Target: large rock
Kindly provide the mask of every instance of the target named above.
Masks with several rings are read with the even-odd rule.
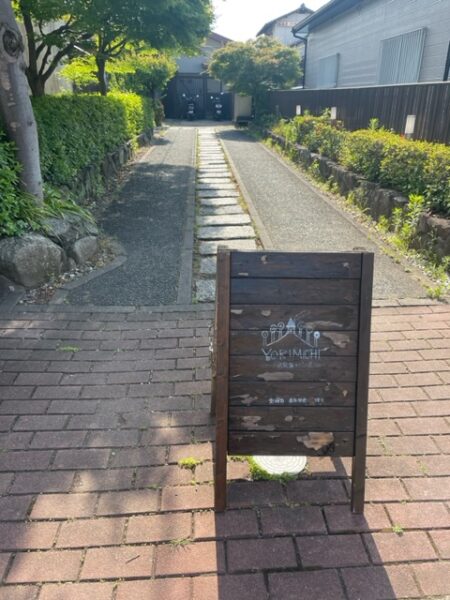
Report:
[[[32,233],[17,237],[0,239],[0,273],[25,287],[32,288],[43,284],[64,271],[67,264],[66,254],[62,248],[49,239],[39,234]]]
[[[46,230],[46,234],[52,241],[61,246],[67,251],[71,248],[76,241],[85,237],[98,236],[99,232],[97,226],[90,221],[78,215],[67,215],[61,218],[47,218],[44,224]]]
[[[90,236],[79,239],[75,242],[69,251],[69,256],[75,260],[78,265],[84,264],[90,260],[94,257],[98,250],[98,240],[96,236]]]
[[[443,259],[450,256],[450,220],[448,219],[427,213],[423,213],[420,218],[417,229],[417,236],[415,240],[414,246],[426,248],[431,246],[433,250],[439,258]]]

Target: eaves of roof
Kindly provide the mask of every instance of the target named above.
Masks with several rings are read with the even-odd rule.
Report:
[[[352,9],[362,2],[362,0],[330,0],[330,1],[300,23],[292,28],[293,33],[306,33],[334,18]]]
[[[312,14],[313,12],[312,10],[303,5],[299,9],[293,10],[270,21],[265,24],[259,31],[256,35],[258,36],[263,34],[267,32],[277,21],[285,18],[292,14],[296,13],[300,15],[300,14],[304,14],[308,13]]]

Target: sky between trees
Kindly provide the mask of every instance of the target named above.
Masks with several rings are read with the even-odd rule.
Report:
[[[256,36],[257,33],[265,23],[300,6],[302,0],[262,0],[213,0],[216,16],[216,20],[212,30],[222,35],[237,41],[245,41]],[[308,8],[315,10],[326,4],[328,0],[303,0]]]

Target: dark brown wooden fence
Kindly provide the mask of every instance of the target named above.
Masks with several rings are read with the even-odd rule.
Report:
[[[302,112],[308,110],[316,116],[328,108],[337,107],[337,118],[343,121],[346,129],[353,130],[367,127],[371,118],[378,118],[382,126],[404,134],[407,115],[416,115],[414,138],[450,144],[450,82],[441,83],[367,87],[363,88],[343,88],[312,90],[282,91],[272,92],[270,96],[270,107],[272,112],[278,111],[281,116],[288,118],[295,116],[297,104],[301,106]]]

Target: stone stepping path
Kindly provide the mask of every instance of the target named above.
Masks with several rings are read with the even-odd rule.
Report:
[[[251,220],[249,216],[244,213],[243,215],[237,214],[225,214],[202,216],[197,217],[197,224],[204,226],[239,225],[251,224]],[[217,229],[221,229],[218,226]]]
[[[217,206],[213,207],[209,206],[199,206],[199,216],[214,215],[226,215],[245,214],[243,210],[240,206],[236,205],[229,205],[225,206]]]
[[[240,194],[227,162],[221,145],[213,129],[202,129],[198,134],[199,161],[197,173],[196,191],[197,201],[197,243],[196,252],[198,260],[194,261],[197,265],[195,276],[195,300],[199,302],[210,302],[215,300],[216,255],[219,245],[232,249],[249,250],[256,249],[256,235],[249,216],[242,207],[240,200]]]

